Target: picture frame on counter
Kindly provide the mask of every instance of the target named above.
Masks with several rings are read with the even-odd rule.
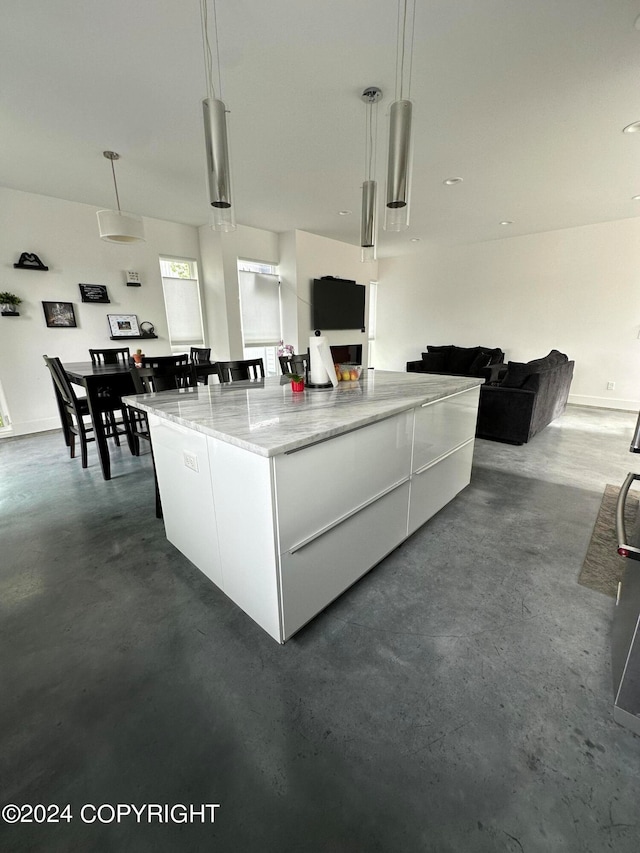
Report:
[[[135,337],[140,336],[140,330],[137,315],[133,314],[108,314],[107,316],[111,337],[115,338],[120,337]]]
[[[95,284],[86,284],[80,283],[79,286],[83,303],[110,303],[106,286]]]
[[[69,302],[53,301],[42,301],[47,328],[75,328],[77,326],[73,303]]]

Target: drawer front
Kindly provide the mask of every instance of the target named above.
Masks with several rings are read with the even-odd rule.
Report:
[[[284,634],[285,640],[323,609],[406,538],[406,526],[409,486],[407,482],[318,537],[299,550],[281,554],[281,587]]]
[[[184,428],[149,414],[149,424],[167,539],[219,587],[223,587],[221,563],[216,532],[216,524],[206,436],[195,431]]]
[[[291,453],[276,457],[274,466],[276,487],[280,551],[288,550],[409,477],[410,473],[413,412],[409,411]]]
[[[472,440],[431,466],[412,476],[409,515],[409,535],[413,532],[441,509],[470,483],[474,441]]]
[[[415,425],[413,471],[416,471],[452,450],[475,436],[480,387],[478,387],[415,409]]]

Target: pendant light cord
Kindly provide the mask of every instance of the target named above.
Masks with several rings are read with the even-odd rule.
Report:
[[[208,29],[208,13],[207,0],[201,0],[201,21],[204,61],[207,93],[207,97],[211,99],[215,98],[215,88],[213,82],[213,59]],[[215,0],[213,0],[214,27],[218,78],[218,86],[220,93],[220,98],[222,98],[222,91],[220,61],[217,20],[217,10]]]
[[[111,164],[115,190],[116,198],[117,203],[118,213],[121,214],[121,210],[120,206],[119,197],[115,172],[114,159],[110,159]]]
[[[398,34],[397,49],[396,72],[396,99],[403,100],[405,69],[405,61],[407,26],[407,6],[408,0],[399,0],[398,7]],[[410,35],[411,35],[408,53],[409,58],[408,71],[407,100],[409,99],[411,87],[415,22],[415,0],[410,0],[413,4]]]

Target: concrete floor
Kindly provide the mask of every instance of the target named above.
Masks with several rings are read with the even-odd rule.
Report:
[[[279,647],[165,540],[162,522],[155,519],[150,461],[114,449],[114,480],[103,482],[93,446],[88,471],[67,457],[59,432],[0,442],[0,772],[2,803],[71,805],[71,821],[0,825],[1,851],[136,851],[396,853],[637,852],[640,847],[640,738],[613,723],[609,646],[613,600],[576,584],[606,482],[618,484],[640,461],[627,452],[636,414],[570,407],[566,414],[523,447],[477,441],[472,483],[461,495],[288,643]],[[82,805],[120,804],[220,804],[214,822],[181,824],[112,819],[109,808],[93,824],[81,821]]]

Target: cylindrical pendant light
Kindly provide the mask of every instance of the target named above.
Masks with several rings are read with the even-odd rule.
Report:
[[[408,100],[398,100],[391,105],[390,114],[390,124],[385,225],[385,230],[392,231],[398,231],[405,230],[409,224],[409,192],[410,184],[412,102]]]
[[[408,228],[411,169],[411,144],[412,102],[410,98],[414,26],[415,18],[415,0],[398,0],[398,23],[396,69],[396,99],[392,104],[390,110],[390,122],[384,228],[388,231],[401,231]]]
[[[104,241],[119,243],[129,243],[141,241],[145,241],[144,227],[141,216],[133,214],[121,212],[115,172],[114,161],[121,157],[118,153],[111,151],[104,151],[103,156],[111,162],[117,206],[117,210],[102,209],[97,212],[100,236]]]
[[[374,178],[375,172],[375,158],[377,135],[377,104],[383,95],[379,88],[370,86],[363,91],[361,98],[366,103],[365,141],[365,178],[362,187],[361,236],[361,258],[362,262],[372,261],[376,259],[377,220],[377,183]]]
[[[213,82],[213,61],[208,29],[208,17],[207,0],[200,0],[202,33],[206,80],[208,97],[202,101],[205,139],[207,177],[210,203],[212,210],[212,229],[219,231],[232,231],[236,229],[235,210],[232,199],[229,151],[225,103],[221,100],[220,63],[217,22],[216,2],[213,0],[215,42],[220,98],[216,98]]]
[[[213,210],[213,229],[223,231],[235,230],[235,220],[231,192],[231,184],[225,104],[221,100],[213,98],[208,98],[202,101],[204,123],[208,182],[210,203]]]

